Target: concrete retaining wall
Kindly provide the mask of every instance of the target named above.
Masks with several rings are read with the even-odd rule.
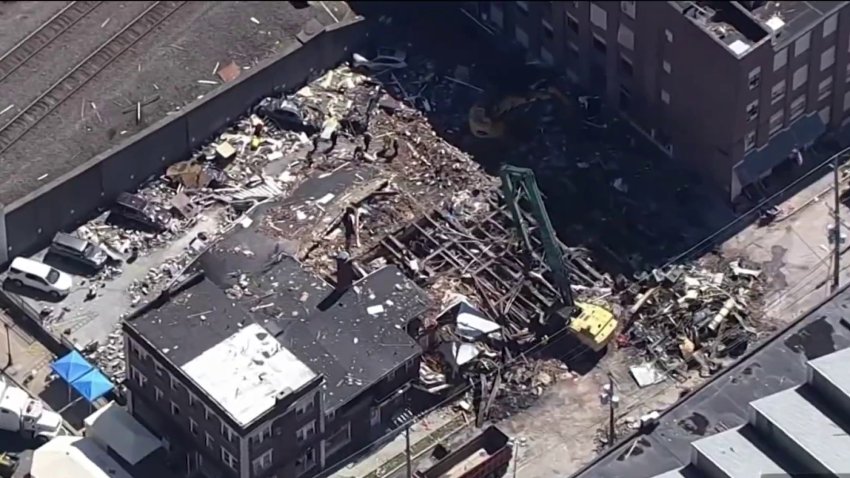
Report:
[[[162,173],[169,165],[188,158],[191,152],[213,137],[262,98],[273,93],[295,90],[311,79],[346,59],[366,38],[366,23],[361,17],[326,27],[304,44],[298,43],[260,65],[252,71],[176,115],[170,115],[130,138],[122,144],[99,155],[5,208],[5,228],[0,211],[0,267],[15,257],[32,253],[46,246],[57,231],[73,229],[110,206],[120,192],[134,190],[150,177]]]

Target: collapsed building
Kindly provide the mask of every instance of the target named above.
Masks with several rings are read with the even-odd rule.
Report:
[[[241,476],[271,475],[308,476],[334,467],[421,412],[461,396],[471,387],[479,421],[502,418],[533,403],[547,385],[571,372],[568,361],[541,360],[537,354],[562,336],[573,336],[576,354],[600,354],[616,336],[615,346],[645,349],[656,374],[700,365],[701,349],[717,353],[716,336],[753,338],[751,311],[757,303],[759,272],[723,261],[687,270],[666,270],[635,282],[605,273],[585,249],[566,245],[554,235],[532,174],[517,170],[516,185],[507,173],[500,181],[484,171],[468,154],[439,137],[421,112],[443,107],[432,98],[465,85],[433,69],[425,81],[400,72],[410,60],[398,49],[331,70],[292,95],[266,98],[214,141],[132,193],[122,194],[114,208],[80,228],[75,234],[106,249],[116,261],[84,284],[84,299],[97,308],[97,298],[118,286],[126,296],[123,352],[114,333],[99,331],[108,341],[85,343],[85,350],[116,381],[124,379],[132,413],[170,444],[171,460],[186,470]],[[68,335],[74,333],[70,306],[41,309],[42,322]],[[146,263],[175,241],[179,251],[133,279],[125,272],[130,262]],[[685,350],[676,347],[684,337],[691,343]]]

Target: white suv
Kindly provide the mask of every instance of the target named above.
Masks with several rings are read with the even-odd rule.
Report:
[[[17,287],[27,286],[47,293],[57,300],[68,295],[72,286],[72,278],[67,274],[45,264],[34,260],[19,257],[13,260],[8,272],[8,280]]]

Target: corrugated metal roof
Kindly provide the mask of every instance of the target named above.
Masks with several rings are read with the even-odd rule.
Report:
[[[812,473],[827,476],[850,474],[850,371],[850,347],[807,362],[808,378],[807,383],[749,402],[750,420],[745,425],[692,442],[693,455],[690,465],[655,476],[659,478],[671,478],[686,475],[723,476],[729,478],[755,478],[768,473],[789,474]]]
[[[711,468],[717,472],[711,475],[715,476],[725,476],[731,478],[747,478],[760,476],[767,473],[783,474],[784,470],[770,457],[755,444],[741,433],[743,426],[729,431],[721,433],[697,441],[692,444],[695,451],[694,464],[697,468]]]

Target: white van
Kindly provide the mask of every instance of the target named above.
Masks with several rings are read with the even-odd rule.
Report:
[[[27,286],[44,292],[49,294],[56,299],[67,296],[71,289],[72,285],[72,278],[67,274],[38,261],[20,257],[14,259],[11,264],[8,271],[8,280],[17,287]]]

